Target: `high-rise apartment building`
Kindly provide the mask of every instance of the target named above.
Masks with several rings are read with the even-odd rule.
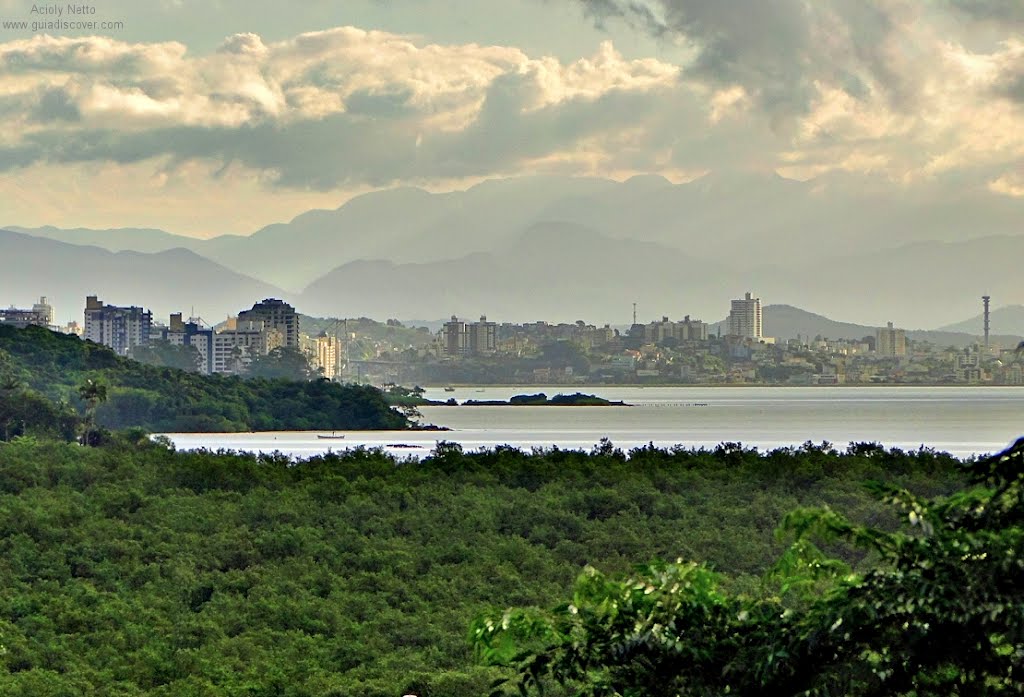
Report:
[[[472,323],[467,326],[468,344],[469,353],[475,355],[495,353],[497,346],[497,327],[496,323],[487,321],[486,316],[481,316],[479,322]]]
[[[459,320],[456,315],[452,315],[450,320],[444,324],[442,331],[442,344],[444,354],[448,356],[461,356],[468,354],[468,347],[467,324],[463,321]]]
[[[150,343],[152,324],[152,314],[143,308],[134,306],[124,307],[106,305],[95,296],[87,296],[84,314],[84,324],[83,339],[110,347],[119,355],[127,356],[133,347]]]
[[[315,365],[321,372],[324,377],[333,381],[340,371],[339,359],[340,355],[338,338],[323,333],[315,340]]]
[[[238,314],[238,322],[258,321],[263,323],[266,328],[280,331],[284,338],[284,347],[300,349],[300,330],[298,314],[291,305],[279,299],[270,298],[257,303],[249,310],[243,311]]]
[[[876,333],[876,350],[879,355],[889,357],[900,357],[906,355],[906,338],[904,329],[893,328],[893,322],[888,322],[886,328],[879,328]]]
[[[731,310],[728,320],[728,335],[736,336],[759,341],[763,339],[761,298],[752,298],[752,293],[746,292],[744,299],[735,299],[731,301]]]
[[[444,355],[451,356],[483,355],[497,352],[497,323],[487,321],[486,315],[481,317],[479,322],[467,323],[452,315],[450,321],[445,323],[441,333],[441,342]]]

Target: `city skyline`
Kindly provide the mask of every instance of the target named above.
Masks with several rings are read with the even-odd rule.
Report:
[[[730,301],[730,315],[715,327],[687,314],[677,321],[667,316],[641,323],[634,307],[633,323],[623,329],[606,324],[491,321],[483,314],[475,322],[453,315],[435,330],[390,319],[384,324],[367,319],[348,320],[305,317],[283,300],[267,297],[212,328],[196,318],[184,319],[181,312],[171,313],[165,325],[143,306],[113,306],[94,296],[86,296],[83,325],[53,326],[53,308],[44,296],[30,309],[0,310],[0,327],[25,328],[35,324],[108,347],[120,356],[155,365],[183,369],[203,374],[245,375],[267,373],[309,379],[317,375],[332,381],[374,382],[381,385],[434,383],[521,384],[596,384],[642,382],[673,384],[852,385],[888,383],[919,384],[1024,384],[1024,367],[1015,348],[1021,337],[1000,336],[991,341],[989,296],[983,296],[985,334],[981,336],[906,331],[890,322],[879,328],[832,325],[840,333],[829,336],[824,327],[798,329],[767,312],[779,336],[766,336],[761,299],[749,291]]]

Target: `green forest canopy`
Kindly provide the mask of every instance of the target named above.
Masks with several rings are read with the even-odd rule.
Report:
[[[926,498],[957,491],[964,475],[955,459],[925,450],[907,453],[862,444],[843,452],[812,445],[762,454],[730,443],[710,451],[640,449],[624,454],[605,442],[590,453],[556,450],[527,454],[509,447],[473,454],[445,442],[419,463],[362,450],[297,462],[274,456],[178,452],[124,435],[100,449],[22,438],[0,446],[0,629],[6,652],[0,659],[0,694],[301,697],[353,695],[485,695],[493,681],[510,676],[501,666],[480,665],[466,637],[471,620],[511,605],[547,607],[570,595],[574,578],[587,564],[617,579],[639,562],[658,558],[700,560],[716,571],[718,592],[729,597],[762,597],[765,575],[788,547],[771,533],[786,512],[802,506],[830,505],[857,522],[895,531],[898,521],[861,483],[883,479]],[[844,547],[827,548],[861,574],[890,563],[879,556]]]
[[[0,438],[8,420],[16,431],[26,416],[10,404],[16,390],[19,400],[38,400],[39,395],[53,404],[52,427],[37,429],[52,434],[62,431],[61,421],[78,403],[77,388],[89,378],[107,385],[107,400],[95,410],[98,425],[113,429],[137,427],[154,432],[221,432],[285,430],[402,429],[410,426],[407,419],[390,408],[379,391],[369,386],[343,385],[324,380],[294,381],[279,379],[253,379],[216,375],[205,376],[172,368],[155,367],[120,357],[106,347],[36,327],[21,329],[0,326],[0,383],[8,384],[10,395],[0,391],[0,397],[11,411],[0,425]],[[5,417],[0,402],[0,419]]]
[[[682,561],[647,564],[622,580],[610,578],[589,567],[580,577],[568,601],[547,612],[528,608],[489,615],[477,620],[472,635],[485,662],[515,668],[517,693],[542,693],[552,685],[571,694],[676,697],[682,695],[977,695],[1022,694],[1024,685],[1024,437],[1005,453],[966,466],[971,488],[932,501],[897,486],[872,484],[876,496],[897,511],[905,529],[891,532],[855,522],[827,507],[795,510],[787,514],[779,531],[794,541],[754,593],[739,592],[705,564]],[[811,541],[812,536],[827,542],[843,541],[871,553],[870,562],[856,572],[843,560],[826,557]]]

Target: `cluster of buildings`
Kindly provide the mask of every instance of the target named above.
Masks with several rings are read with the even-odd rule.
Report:
[[[356,331],[349,332],[349,321],[315,320],[320,336],[302,334],[298,312],[285,301],[269,297],[212,328],[199,319],[173,313],[166,324],[155,321],[144,307],[108,305],[95,296],[87,296],[82,325],[53,326],[54,310],[45,297],[28,309],[0,310],[0,324],[45,326],[108,346],[120,355],[130,356],[136,348],[163,345],[192,347],[199,373],[242,374],[254,360],[280,347],[298,350],[326,378],[375,382],[434,383],[641,382],[699,384],[740,383],[765,384],[968,383],[1024,384],[1024,366],[1016,352],[989,345],[987,330],[985,343],[961,350],[908,339],[906,331],[890,323],[859,339],[797,338],[782,340],[764,336],[762,301],[748,292],[731,302],[729,317],[712,333],[707,323],[687,315],[675,321],[666,316],[648,323],[634,322],[626,328],[576,323],[497,323],[482,316],[475,322],[452,316],[434,335],[426,328],[405,328],[395,319],[384,325],[367,319],[355,320]],[[338,334],[344,322],[344,339]]]
[[[256,357],[264,356],[280,346],[303,351],[313,367],[330,380],[339,375],[341,367],[340,338],[323,335],[312,339],[300,333],[300,316],[289,303],[273,298],[265,299],[215,327],[208,326],[199,318],[184,319],[182,313],[171,314],[166,325],[154,320],[151,311],[139,306],[119,306],[107,304],[96,296],[86,296],[82,325],[75,322],[62,326],[54,325],[54,310],[44,297],[30,309],[11,308],[0,311],[0,324],[22,328],[32,325],[79,336],[83,339],[109,347],[120,356],[130,356],[137,347],[148,347],[163,342],[173,346],[194,347],[197,358],[197,371],[203,374],[241,374]]]
[[[12,307],[5,310],[0,308],[0,324],[22,328],[32,325],[57,329],[54,324],[54,309],[48,302],[45,295],[29,309],[19,309]]]
[[[761,299],[749,292],[731,301],[728,317],[712,335],[708,324],[687,315],[680,320],[662,319],[644,324],[636,322],[624,330],[588,325],[581,321],[571,324],[530,323],[486,325],[496,329],[495,349],[478,350],[466,338],[475,326],[483,330],[484,322],[468,324],[453,317],[439,333],[434,357],[420,357],[425,381],[477,382],[640,382],[702,384],[731,383],[817,385],[892,383],[929,384],[1024,384],[1024,366],[1016,352],[989,344],[986,300],[985,343],[958,349],[908,339],[906,331],[889,323],[858,339],[807,338],[781,339],[765,336]],[[574,345],[584,360],[559,363],[546,356],[545,347],[560,341]],[[460,359],[468,357],[480,359],[460,368]]]
[[[221,327],[213,328],[204,326],[195,317],[185,321],[181,312],[170,315],[168,325],[153,323],[152,313],[142,307],[132,306],[125,307],[108,305],[94,296],[87,296],[85,309],[83,338],[109,347],[120,355],[127,356],[137,347],[150,345],[156,342],[166,342],[171,345],[193,347],[198,357],[197,369],[201,373],[239,374],[257,357],[264,356],[279,347],[299,349],[299,317],[290,304],[278,299],[266,299],[228,319]]]
[[[479,321],[468,323],[453,315],[443,326],[441,337],[443,354],[447,356],[477,356],[494,354],[497,350],[497,323],[487,321],[486,316],[481,316]]]

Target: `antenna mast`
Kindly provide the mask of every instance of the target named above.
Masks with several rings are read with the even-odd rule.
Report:
[[[983,304],[983,318],[984,340],[984,344],[987,351],[990,345],[990,296],[987,295],[982,296]]]

